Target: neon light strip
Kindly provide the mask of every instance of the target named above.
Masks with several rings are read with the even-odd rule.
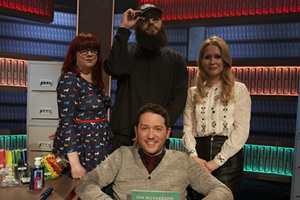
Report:
[[[294,152],[294,148],[283,147],[271,146],[257,145],[249,144],[245,144],[243,149],[244,151],[244,171],[249,172],[261,173],[268,174],[288,176],[292,176],[293,162]],[[181,151],[187,153],[187,152],[182,143],[182,139],[174,138],[170,138],[170,143],[169,148],[175,150]]]

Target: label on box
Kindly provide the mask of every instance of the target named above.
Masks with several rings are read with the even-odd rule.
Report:
[[[147,200],[180,200],[180,192],[161,191],[151,191],[137,190],[133,190],[132,193],[132,200],[138,200],[136,199],[142,200],[140,199]]]

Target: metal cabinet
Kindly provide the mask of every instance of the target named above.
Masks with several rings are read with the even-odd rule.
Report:
[[[34,164],[34,157],[40,156],[44,154],[52,152],[53,141],[48,138],[49,135],[56,130],[58,122],[57,95],[56,90],[58,79],[61,73],[62,62],[29,61],[28,61],[28,78],[27,101],[27,136],[28,160],[30,164]]]

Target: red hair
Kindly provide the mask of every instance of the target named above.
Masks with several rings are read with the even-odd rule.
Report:
[[[100,89],[104,89],[104,85],[102,75],[103,75],[102,71],[102,65],[101,48],[100,43],[96,37],[89,33],[81,33],[73,39],[70,45],[65,58],[61,72],[62,72],[62,74],[66,72],[71,72],[75,73],[78,77],[80,76],[80,72],[77,67],[76,60],[76,51],[83,49],[94,49],[98,51],[98,59],[93,69],[92,76],[92,80]]]

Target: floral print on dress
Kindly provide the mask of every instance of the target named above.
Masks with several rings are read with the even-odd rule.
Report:
[[[223,130],[228,130],[228,124],[229,123],[225,122],[223,124]]]
[[[228,104],[223,104],[223,108],[224,106],[223,111],[225,114],[228,110]]]
[[[202,106],[204,107],[201,107],[201,114],[205,114],[206,107]]]
[[[212,125],[213,129],[214,128],[216,127],[216,121],[213,121],[211,125]]]
[[[206,128],[206,125],[202,125],[201,124],[202,128],[201,132],[205,132]]]
[[[221,157],[221,155],[219,153],[217,156],[216,154],[216,159],[220,161],[220,163],[224,163],[225,159]]]

